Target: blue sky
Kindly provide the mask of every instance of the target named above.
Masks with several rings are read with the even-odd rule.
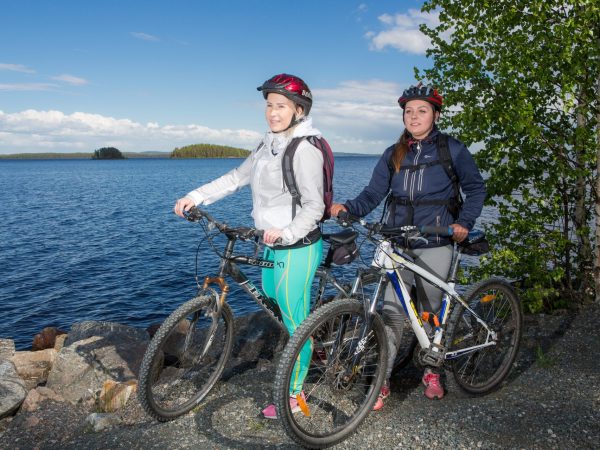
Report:
[[[401,116],[396,101],[403,89],[414,83],[413,66],[422,68],[431,64],[424,56],[428,41],[418,30],[419,23],[436,24],[436,16],[420,14],[421,1],[350,1],[306,0],[302,2],[230,1],[56,1],[0,0],[0,153],[91,151],[102,146],[115,146],[123,151],[170,150],[179,146],[203,142],[231,145],[249,149],[256,146],[265,130],[262,95],[255,88],[272,75],[283,72],[297,74],[307,81],[314,95],[313,120],[336,151],[378,153],[396,139],[402,129]]]

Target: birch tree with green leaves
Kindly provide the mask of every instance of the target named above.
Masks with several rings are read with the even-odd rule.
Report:
[[[497,208],[498,220],[486,228],[493,250],[481,263],[474,276],[501,274],[521,281],[525,303],[530,311],[564,307],[571,302],[600,297],[600,176],[600,5],[599,1],[555,0],[430,0],[424,4],[423,11],[439,13],[439,25],[433,28],[422,26],[422,30],[433,42],[428,54],[434,66],[422,71],[416,70],[416,77],[441,88],[446,104],[441,126],[451,131],[467,144],[482,148],[475,155],[479,167],[487,174],[488,204]]]

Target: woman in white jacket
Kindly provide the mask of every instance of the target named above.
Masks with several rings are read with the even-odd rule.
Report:
[[[250,184],[252,192],[253,207],[252,214],[256,228],[264,230],[265,258],[274,261],[274,269],[262,269],[263,289],[268,296],[275,299],[280,307],[285,325],[291,335],[309,313],[311,287],[315,272],[322,258],[322,241],[318,224],[324,212],[325,206],[323,199],[323,157],[320,151],[305,139],[301,141],[293,159],[293,169],[297,187],[302,201],[293,214],[292,197],[285,186],[282,171],[282,155],[292,139],[299,137],[320,136],[320,132],[312,126],[312,119],[308,117],[312,103],[312,94],[304,81],[298,77],[286,74],[279,74],[266,81],[257,89],[262,92],[266,102],[265,114],[269,129],[259,146],[240,166],[217,179],[196,189],[177,201],[174,208],[175,213],[180,216],[194,205],[208,205]],[[290,403],[293,411],[299,411],[296,396],[301,393],[302,385],[311,356],[312,349],[307,345],[303,350],[294,370],[294,379],[291,384]],[[277,418],[274,405],[269,405],[262,412],[266,418]]]

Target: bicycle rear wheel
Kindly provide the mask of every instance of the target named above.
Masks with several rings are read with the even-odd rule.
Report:
[[[360,338],[366,324],[366,319],[363,305],[354,299],[340,299],[325,305],[313,312],[292,335],[282,355],[276,371],[274,387],[274,399],[278,414],[288,435],[301,445],[312,448],[320,448],[337,443],[353,433],[373,407],[384,380],[387,357],[387,343],[383,322],[379,315],[375,315],[365,338]],[[290,406],[290,387],[295,364],[303,347],[309,342],[312,346],[312,356],[302,388],[306,398],[304,412],[293,413]],[[352,362],[357,349],[363,349],[362,355],[356,363]]]
[[[495,345],[468,353],[451,360],[453,376],[459,386],[468,393],[477,395],[486,394],[497,388],[508,374],[516,357],[521,340],[523,319],[521,305],[513,288],[502,279],[489,279],[474,285],[465,295],[465,301],[475,312],[496,334]],[[450,338],[448,351],[454,351],[485,343],[487,332],[471,313],[461,305],[457,305],[450,320],[448,334]]]
[[[231,353],[233,342],[233,317],[230,307],[225,303],[217,315],[214,298],[207,296],[199,296],[183,304],[168,317],[153,337],[146,351],[140,368],[138,398],[144,409],[153,417],[160,421],[171,420],[190,411],[201,402],[219,378]]]

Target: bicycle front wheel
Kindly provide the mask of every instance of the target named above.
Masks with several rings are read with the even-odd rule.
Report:
[[[160,421],[171,420],[190,411],[201,402],[219,378],[224,369],[231,352],[233,343],[233,317],[230,307],[225,303],[218,314],[214,299],[208,296],[199,296],[183,304],[168,317],[155,334],[146,351],[140,368],[138,397],[141,404],[148,414]]]
[[[383,320],[376,314],[369,326],[363,305],[355,299],[340,299],[325,305],[314,311],[301,325],[290,338],[277,367],[274,386],[274,399],[278,414],[288,435],[299,444],[311,448],[321,448],[341,441],[354,432],[372,409],[384,380],[387,357],[387,343]],[[306,344],[312,348],[312,354],[302,386],[305,400],[294,400],[290,404],[290,385],[297,382],[295,365]]]
[[[521,305],[512,286],[500,279],[489,279],[474,285],[465,295],[465,299],[470,308],[487,324],[496,335],[492,341],[494,345],[470,352],[451,360],[453,376],[459,386],[468,393],[477,395],[486,394],[497,388],[508,374],[515,360],[521,341],[523,317]],[[483,344],[489,339],[487,330],[476,320],[472,313],[458,304],[452,314],[449,325],[449,352],[455,351]]]

